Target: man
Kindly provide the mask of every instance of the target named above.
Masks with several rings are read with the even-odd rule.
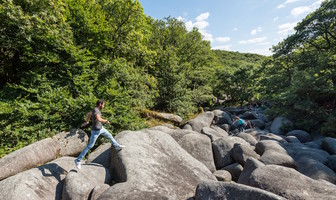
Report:
[[[247,121],[247,122],[237,116],[236,117],[235,119],[237,119],[232,123],[237,124],[237,123],[234,123],[237,121],[238,122],[238,125],[234,125],[239,129],[239,133],[240,132],[244,131],[244,129],[249,128],[254,128],[254,127],[250,121]]]
[[[91,117],[92,118],[92,122],[91,135],[88,145],[86,147],[81,153],[75,160],[75,164],[78,169],[81,169],[81,160],[94,145],[99,135],[103,135],[104,137],[108,138],[116,150],[116,151],[120,151],[123,148],[125,148],[125,145],[120,145],[107,130],[103,127],[102,123],[105,123],[109,125],[111,123],[107,120],[102,118],[101,111],[104,107],[106,103],[102,100],[98,100],[96,104],[96,106],[92,111],[87,114],[86,121],[80,126],[82,127],[86,126],[89,122]]]

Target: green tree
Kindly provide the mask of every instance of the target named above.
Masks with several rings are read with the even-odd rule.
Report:
[[[267,92],[267,95],[272,97],[276,103],[275,110],[295,120],[298,127],[306,130],[315,131],[324,131],[325,134],[335,134],[336,130],[336,126],[330,126],[335,119],[336,97],[335,78],[336,74],[335,59],[336,50],[335,45],[336,39],[335,34],[336,28],[335,24],[336,10],[336,1],[332,0],[327,0],[322,3],[321,7],[314,12],[310,14],[295,27],[296,32],[288,37],[282,42],[273,48],[274,54],[273,59],[265,69],[265,74],[278,74],[272,76],[267,86],[275,89]],[[278,87],[273,87],[278,80],[283,80]]]

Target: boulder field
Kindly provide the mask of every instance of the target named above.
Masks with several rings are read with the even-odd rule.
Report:
[[[336,139],[322,136],[315,138],[306,131],[294,129],[295,123],[283,117],[278,117],[272,120],[260,111],[232,108],[224,108],[205,112],[191,120],[181,123],[179,127],[168,126],[160,126],[134,131],[123,131],[116,135],[115,139],[126,146],[123,150],[116,152],[109,143],[101,145],[88,155],[87,159],[83,162],[81,170],[75,168],[74,161],[76,156],[84,149],[88,142],[88,137],[83,130],[75,130],[61,133],[51,138],[45,139],[18,150],[0,159],[0,200],[11,200],[32,199],[36,200],[55,199],[88,199],[92,200],[125,199],[194,199],[198,200],[207,199],[305,199],[336,199],[336,149]],[[235,126],[234,118],[236,115],[255,124],[255,128],[239,132]],[[292,130],[285,132],[282,126]]]

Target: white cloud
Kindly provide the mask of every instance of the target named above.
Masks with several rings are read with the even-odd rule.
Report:
[[[292,22],[294,23],[287,23],[279,25],[278,27],[280,30],[279,29],[278,34],[286,35],[290,32],[294,30],[294,28],[297,24],[297,22]]]
[[[193,22],[193,26],[199,29],[200,30],[205,29],[208,25],[209,27],[209,23],[206,21],[198,21],[194,23]]]
[[[316,9],[319,7],[320,7],[321,3],[322,5],[323,0],[319,0],[314,3],[312,5],[313,8]]]
[[[192,21],[188,20],[190,21],[185,22],[186,28],[189,32],[190,31],[193,29],[193,25]]]
[[[311,12],[315,10],[319,7],[320,7],[320,6],[322,2],[322,0],[319,0],[309,6],[305,6],[297,7],[291,10],[291,15],[295,17],[296,17],[302,14]]]
[[[229,37],[218,37],[214,39],[216,40],[215,41],[222,43],[228,42],[232,39]]]
[[[267,37],[258,37],[260,38],[248,39],[250,40],[239,41],[239,44],[252,44],[264,42],[266,39],[267,41]]]
[[[291,15],[295,16],[295,17],[301,14],[306,13],[312,11],[312,9],[308,6],[300,6],[302,7],[297,7],[291,10]]]
[[[294,3],[302,0],[287,0],[282,4],[281,4],[278,6],[277,7],[278,9],[286,7],[287,3],[288,4]]]
[[[285,6],[286,5],[282,4],[278,6],[277,5],[277,9],[284,8]]]
[[[280,17],[277,17],[273,18],[273,20],[274,22],[278,20],[279,18]]]
[[[209,41],[212,43],[214,41],[213,38],[212,34],[208,33],[207,31],[203,29],[204,30],[199,30],[199,31],[202,35],[204,40],[208,40]]]
[[[206,21],[210,15],[209,12],[205,12],[207,13],[202,13],[198,16],[196,18],[194,24],[191,20],[187,20],[180,16],[177,19],[184,22],[186,27],[187,31],[191,31],[194,27],[198,28],[199,31],[202,35],[204,40],[209,40],[207,41],[213,42],[214,40],[212,34],[207,31],[206,29],[209,25],[208,21]]]
[[[210,15],[209,12],[204,13],[200,14],[197,18],[196,16],[196,21],[203,21],[207,19],[208,19],[209,15]]]
[[[251,32],[251,36],[252,35],[258,34],[257,33],[262,31],[262,29],[263,28],[259,27],[255,29],[254,28]]]
[[[232,45],[224,45],[222,46],[216,46],[211,49],[224,50],[231,50]]]
[[[251,31],[251,35],[255,35],[257,32],[257,30],[255,29]]]

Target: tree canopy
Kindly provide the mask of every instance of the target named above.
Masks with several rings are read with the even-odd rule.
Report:
[[[335,136],[336,130],[336,68],[335,64],[336,54],[336,25],[336,1],[332,0],[327,0],[322,3],[321,7],[302,20],[295,28],[295,33],[289,36],[280,43],[273,47],[274,56],[264,67],[264,72],[268,80],[262,80],[265,84],[264,94],[276,102],[275,113],[281,113],[296,121],[296,126],[305,130],[312,131],[316,131],[321,133]]]
[[[58,132],[77,128],[98,99],[105,99],[106,106],[102,113],[112,124],[111,128],[113,133],[128,129],[133,130],[146,127],[145,119],[141,117],[141,109],[147,109],[175,113],[186,119],[197,112],[200,107],[209,107],[215,105],[214,99],[223,99],[225,105],[243,105],[253,100],[272,102],[274,106],[269,111],[270,116],[284,115],[294,120],[296,127],[331,135],[335,134],[336,120],[335,109],[336,105],[335,30],[336,2],[331,0],[324,1],[319,9],[309,15],[297,25],[295,34],[289,36],[273,48],[274,55],[270,57],[211,49],[210,42],[205,40],[197,29],[187,31],[184,23],[169,16],[163,19],[155,19],[144,14],[141,4],[136,0],[1,0],[0,6],[0,158],[8,153],[31,143],[53,135]]]

